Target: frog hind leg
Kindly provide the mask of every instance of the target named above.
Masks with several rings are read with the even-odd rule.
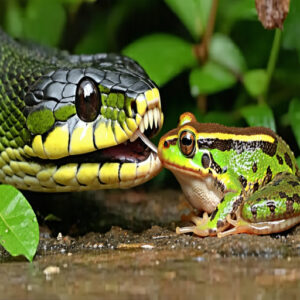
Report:
[[[233,220],[230,215],[226,215],[226,221],[234,227],[224,232],[218,233],[218,237],[223,237],[229,235],[241,233],[255,234],[259,235],[282,232],[300,223],[300,178],[295,175],[287,173],[281,173],[276,175],[272,181],[249,197],[238,209],[236,213],[236,220]]]

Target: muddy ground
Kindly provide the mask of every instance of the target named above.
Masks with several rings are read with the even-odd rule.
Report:
[[[180,190],[144,190],[139,188],[134,190],[122,191],[105,191],[82,193],[50,195],[42,194],[28,194],[27,196],[38,215],[41,233],[39,248],[33,264],[28,263],[22,258],[11,258],[2,248],[0,252],[2,264],[0,264],[0,299],[78,299],[88,295],[88,299],[98,299],[102,297],[106,299],[157,299],[169,297],[177,299],[202,295],[207,299],[217,299],[227,293],[229,298],[242,299],[272,299],[288,295],[296,300],[300,283],[300,226],[281,234],[276,234],[269,236],[236,235],[220,239],[215,237],[201,238],[190,235],[175,235],[175,227],[183,224],[180,220],[181,215],[190,212],[189,208]]]

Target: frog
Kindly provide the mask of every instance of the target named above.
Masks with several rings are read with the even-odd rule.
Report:
[[[163,166],[174,174],[181,187],[184,194],[196,213],[192,213],[186,218],[194,224],[190,226],[176,228],[177,234],[192,233],[200,237],[213,236],[222,237],[235,234],[244,233],[260,235],[276,233],[285,231],[300,223],[300,174],[294,154],[287,143],[271,129],[263,127],[247,127],[243,128],[231,127],[214,123],[199,123],[192,113],[187,112],[180,116],[178,126],[161,137],[158,146],[158,154]]]

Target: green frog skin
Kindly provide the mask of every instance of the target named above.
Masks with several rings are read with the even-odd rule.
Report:
[[[179,182],[186,197],[193,207],[197,209],[202,216],[191,215],[190,220],[196,225],[176,229],[177,233],[192,232],[199,236],[215,236],[222,237],[227,235],[240,233],[259,234],[268,234],[284,231],[300,223],[300,173],[293,153],[283,139],[271,130],[263,127],[234,128],[212,123],[198,123],[194,115],[190,113],[185,113],[181,115],[178,127],[170,131],[161,138],[158,148],[158,154],[163,166],[171,171]]]

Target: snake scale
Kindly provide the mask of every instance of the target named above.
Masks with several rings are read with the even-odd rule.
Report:
[[[148,146],[147,140],[159,131],[163,122],[159,92],[155,84],[138,64],[130,58],[116,54],[70,55],[66,52],[15,40],[0,30],[0,181],[26,190],[50,192],[80,191],[85,190],[115,188],[128,188],[142,183],[150,179],[160,171],[161,164],[154,149]]]

